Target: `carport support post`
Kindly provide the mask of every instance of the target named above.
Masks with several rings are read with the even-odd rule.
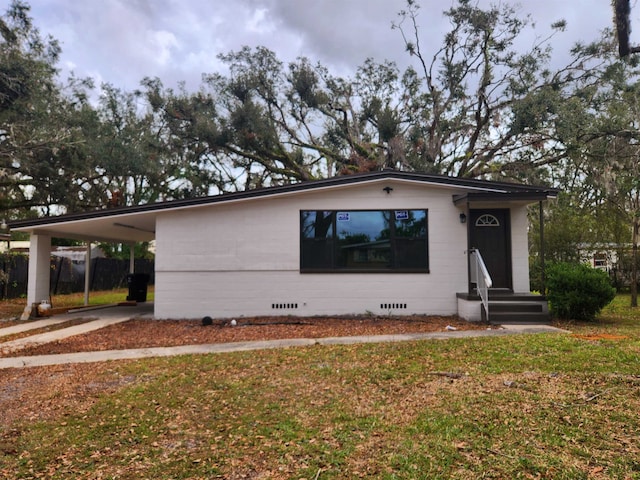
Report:
[[[51,247],[51,237],[48,235],[32,234],[30,238],[27,291],[27,304],[20,320],[28,320],[34,312],[33,311],[34,305],[44,300],[49,300],[50,292],[50,269]]]
[[[131,274],[135,273],[135,243],[131,243],[130,245],[129,243],[130,250],[129,271],[130,275]]]
[[[84,305],[87,306],[89,305],[89,292],[90,288],[91,268],[91,242],[87,242],[86,246],[85,263],[84,293]]]
[[[541,294],[546,295],[545,257],[544,224],[544,218],[543,201],[539,201],[539,234],[540,246],[539,253],[540,257],[541,279]]]

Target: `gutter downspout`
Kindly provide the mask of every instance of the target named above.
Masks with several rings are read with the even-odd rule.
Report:
[[[542,199],[539,203],[539,228],[540,246],[540,250],[539,254],[540,256],[541,278],[541,294],[546,296],[545,273],[545,258],[544,235],[544,219],[543,202]]]
[[[86,246],[85,262],[84,295],[84,306],[88,306],[89,304],[90,275],[91,273],[91,242],[89,241]]]
[[[471,277],[471,250],[476,247],[471,245],[470,221],[470,203],[467,199],[465,213],[467,219],[465,224],[467,240],[467,256],[468,278],[468,293],[472,295],[473,291]]]

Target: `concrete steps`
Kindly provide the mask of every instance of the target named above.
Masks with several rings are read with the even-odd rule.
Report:
[[[500,302],[489,301],[489,322],[498,324],[519,322],[528,323],[547,323],[551,320],[547,307],[540,302],[533,302],[499,301]]]
[[[537,295],[523,293],[517,294],[501,291],[489,291],[489,313],[488,317],[482,305],[482,318],[490,323],[497,324],[510,323],[508,324],[520,323],[524,324],[531,323],[550,323],[550,317],[546,297]]]

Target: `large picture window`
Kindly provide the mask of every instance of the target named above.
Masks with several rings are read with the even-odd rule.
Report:
[[[303,272],[333,271],[402,272],[428,272],[428,247],[427,238],[428,210],[365,210],[319,211],[301,211],[301,258],[300,267]]]

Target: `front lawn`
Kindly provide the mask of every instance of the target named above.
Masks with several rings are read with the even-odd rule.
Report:
[[[0,429],[0,478],[226,479],[255,478],[293,479],[540,478],[567,479],[640,478],[640,371],[640,324],[637,311],[631,312],[624,297],[605,310],[599,323],[570,326],[576,334],[548,334],[391,344],[303,348],[137,361],[0,371],[0,410],[6,413]]]

